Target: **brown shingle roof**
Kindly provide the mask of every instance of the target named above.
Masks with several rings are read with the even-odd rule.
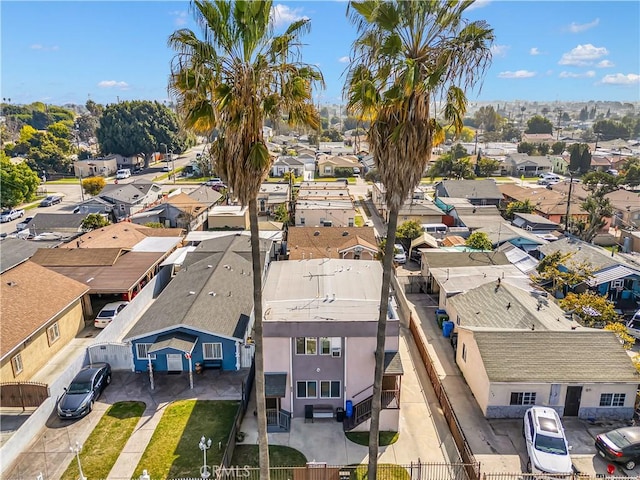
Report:
[[[373,227],[294,227],[289,229],[287,240],[290,260],[298,260],[304,258],[325,258],[339,258],[338,249],[342,249],[352,238],[358,237],[364,241],[367,247],[374,246],[377,244]]]
[[[86,249],[82,248],[78,249],[48,249],[44,248],[39,250],[32,256],[32,261],[40,265],[47,267],[70,266],[109,266],[114,264],[122,253],[122,249],[118,248],[98,248]]]
[[[173,206],[187,213],[192,214],[190,213],[198,214],[206,208],[205,205],[184,193],[181,193],[167,198],[164,202]]]
[[[102,228],[90,231],[78,238],[62,247],[70,249],[79,248],[115,248],[130,249],[146,237],[182,236],[185,232],[181,229],[175,228],[152,228],[128,222],[119,222],[121,223],[112,224]]]
[[[0,356],[4,357],[33,333],[44,326],[58,314],[88,291],[88,287],[74,280],[54,272],[31,261],[27,261],[0,275],[0,288],[2,300],[0,304],[0,315],[3,319],[0,323]]]

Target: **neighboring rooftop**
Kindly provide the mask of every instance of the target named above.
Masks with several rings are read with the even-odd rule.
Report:
[[[446,251],[433,249],[423,252],[423,264],[427,264],[429,268],[448,267],[500,265],[506,265],[510,263],[504,253],[495,251],[491,252],[480,252],[476,251],[470,252]]]
[[[287,244],[290,260],[297,260],[305,258],[339,258],[339,251],[349,244],[352,240],[356,238],[377,251],[375,233],[373,227],[290,227],[288,231]]]
[[[57,240],[50,242],[43,241],[35,242],[23,239],[7,237],[0,240],[0,274],[27,260],[32,257],[34,253],[38,251],[38,249],[51,248],[58,246],[61,242]]]

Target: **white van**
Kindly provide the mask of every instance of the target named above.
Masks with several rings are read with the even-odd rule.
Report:
[[[131,176],[131,172],[130,169],[118,169],[116,175],[116,179],[125,179],[130,177]]]
[[[446,234],[448,230],[448,226],[445,224],[439,223],[436,223],[432,224],[423,224],[421,225],[423,232],[429,233],[431,234],[435,233]]]

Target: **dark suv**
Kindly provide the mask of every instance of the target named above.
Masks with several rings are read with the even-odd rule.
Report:
[[[111,366],[107,363],[96,363],[85,367],[80,370],[57,403],[57,413],[60,418],[65,419],[71,419],[80,418],[89,413],[92,409],[95,401],[111,381]]]
[[[60,203],[62,201],[62,197],[61,196],[57,196],[53,195],[55,196],[49,196],[42,200],[40,204],[41,207],[45,207],[52,206],[52,205]]]

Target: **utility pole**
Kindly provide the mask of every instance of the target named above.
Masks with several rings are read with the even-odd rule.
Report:
[[[569,233],[570,211],[571,198],[572,192],[574,171],[569,170],[570,178],[570,182],[567,201],[567,205],[565,221],[565,227],[564,232],[565,234]]]

